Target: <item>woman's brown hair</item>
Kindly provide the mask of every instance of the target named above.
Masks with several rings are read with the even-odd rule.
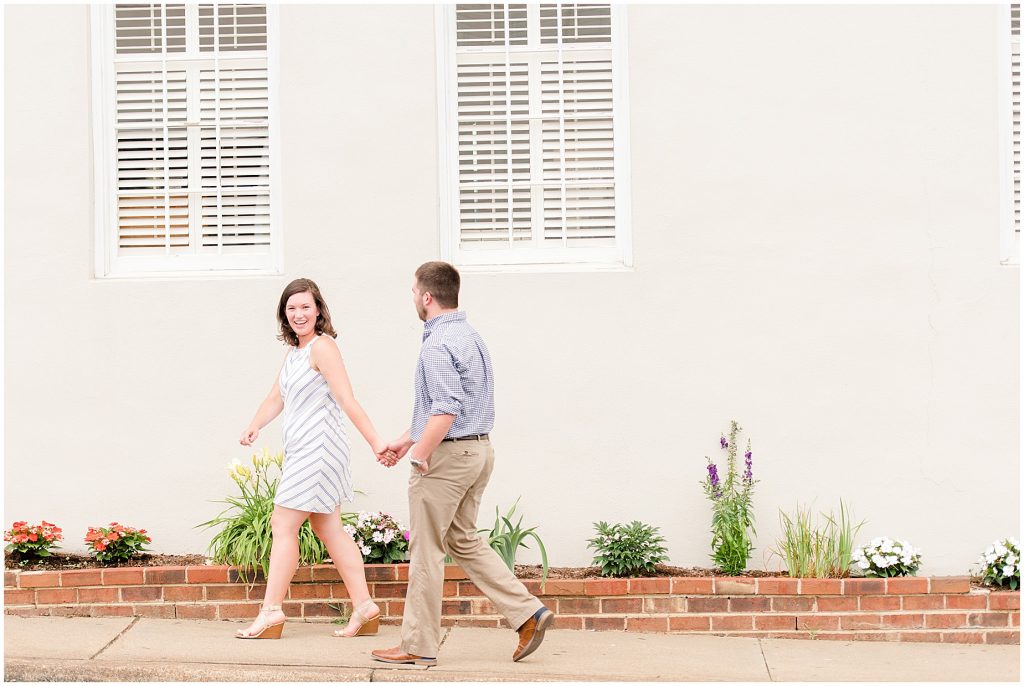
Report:
[[[298,347],[298,337],[289,325],[285,311],[287,303],[290,297],[296,294],[306,292],[311,293],[319,313],[315,325],[316,334],[325,334],[337,339],[337,334],[332,325],[330,313],[317,285],[311,279],[299,278],[288,284],[282,293],[277,310],[277,316],[280,332],[277,338],[294,347]]]

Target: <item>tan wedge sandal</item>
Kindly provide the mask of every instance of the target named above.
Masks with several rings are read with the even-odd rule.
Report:
[[[241,639],[280,639],[283,631],[284,619],[280,622],[272,624],[265,624],[261,630],[252,634],[247,634],[244,629],[236,631],[235,637]],[[259,615],[264,617],[273,612],[282,610],[280,605],[265,606],[261,608]]]
[[[374,635],[378,634],[380,614],[379,609],[372,600],[366,600],[353,610],[349,621],[343,629],[336,630],[332,633],[336,637],[342,637],[346,638],[358,636]],[[371,608],[376,608],[379,612],[375,615],[369,618],[368,614]],[[358,622],[358,627],[355,632],[351,632],[350,628]]]

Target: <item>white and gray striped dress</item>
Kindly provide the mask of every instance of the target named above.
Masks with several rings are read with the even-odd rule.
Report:
[[[285,457],[283,472],[276,491],[275,504],[306,512],[331,513],[341,502],[353,500],[352,481],[349,466],[350,444],[345,430],[342,410],[331,394],[326,379],[310,366],[310,354],[319,336],[302,348],[290,350],[281,371],[279,385],[284,404],[284,420],[283,433]]]

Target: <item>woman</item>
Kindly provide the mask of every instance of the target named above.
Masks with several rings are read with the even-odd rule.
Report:
[[[283,290],[277,312],[280,333],[278,337],[290,346],[277,380],[241,437],[240,444],[250,447],[262,429],[284,410],[283,433],[285,460],[271,520],[272,545],[265,597],[259,615],[249,627],[236,633],[237,638],[280,638],[285,618],[281,606],[298,563],[298,532],[307,517],[316,535],[323,541],[343,581],[354,607],[349,623],[334,635],[344,637],[376,634],[379,622],[379,609],[369,596],[360,549],[342,526],[339,503],[352,500],[352,483],[349,468],[349,443],[342,419],[347,416],[377,454],[384,454],[387,448],[354,395],[335,337],[329,311],[316,284],[308,279],[295,279]]]

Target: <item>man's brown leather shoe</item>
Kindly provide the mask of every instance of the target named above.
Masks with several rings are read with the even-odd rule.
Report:
[[[401,645],[393,648],[387,649],[373,650],[371,653],[372,658],[379,661],[389,663],[398,664],[436,665],[437,661],[435,657],[427,657],[417,656],[406,653],[402,650]]]
[[[519,643],[513,655],[513,661],[517,662],[535,651],[540,645],[544,637],[544,633],[555,614],[545,607],[539,610],[518,629]]]

